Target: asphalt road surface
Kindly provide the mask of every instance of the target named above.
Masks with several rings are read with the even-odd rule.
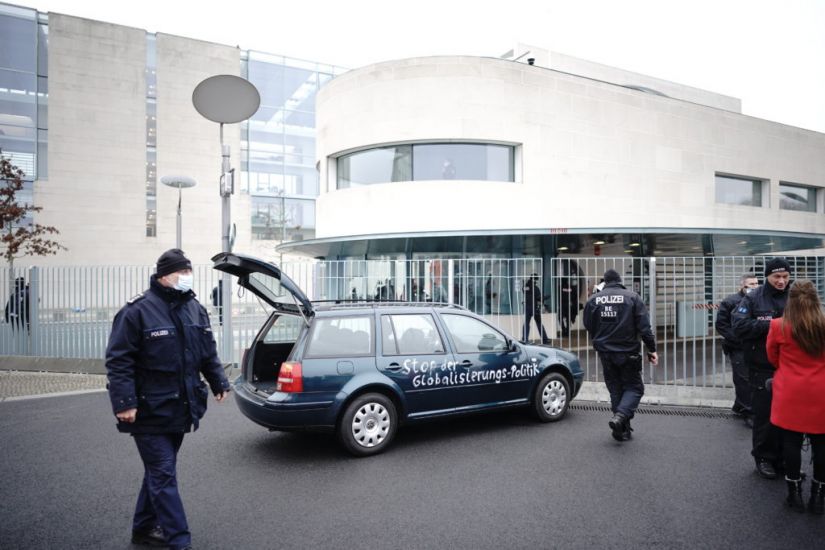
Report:
[[[757,478],[749,454],[750,432],[737,420],[722,413],[707,416],[647,413],[636,416],[634,441],[619,444],[610,439],[606,411],[582,402],[559,424],[538,424],[519,412],[484,415],[403,428],[387,453],[358,460],[343,453],[332,438],[324,435],[270,433],[243,418],[232,401],[222,404],[212,403],[200,431],[186,436],[179,458],[179,482],[196,549],[342,549],[514,549],[627,548],[698,549],[825,548],[825,517],[794,513],[784,508],[785,482]],[[133,505],[142,479],[142,467],[131,437],[117,433],[105,392],[0,403],[0,547],[7,549],[128,549]]]

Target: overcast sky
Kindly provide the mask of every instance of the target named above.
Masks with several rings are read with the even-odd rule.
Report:
[[[825,0],[498,0],[257,0],[234,0],[219,2],[180,0],[10,0],[19,5],[130,26],[352,68],[376,62],[415,56],[460,54],[499,56],[519,42],[740,98],[743,113],[825,133]]]

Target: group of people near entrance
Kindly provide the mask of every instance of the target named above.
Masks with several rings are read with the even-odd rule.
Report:
[[[786,504],[795,511],[825,515],[825,312],[814,284],[806,280],[791,281],[791,266],[783,257],[766,262],[764,284],[760,285],[756,276],[750,273],[742,276],[739,292],[725,298],[718,309],[716,328],[723,338],[723,349],[732,366],[735,396],[732,410],[743,417],[752,430],[752,451],[758,475],[773,480],[783,471],[787,487]],[[584,324],[602,364],[605,384],[609,392],[613,416],[608,423],[613,438],[620,442],[631,439],[631,421],[643,395],[641,338],[651,364],[657,364],[656,342],[647,310],[639,295],[625,288],[618,273],[611,269],[604,273],[604,286],[590,297],[584,309]],[[806,437],[810,444],[813,466],[813,476],[807,502],[803,500],[802,448]]]
[[[791,281],[791,267],[784,258],[776,258],[766,263],[764,284],[760,286],[755,275],[749,273],[742,275],[739,292],[725,298],[720,305],[715,327],[723,337],[723,349],[731,364],[735,389],[734,412],[743,416],[752,430],[752,450],[757,472],[763,478],[776,479],[783,471],[788,491],[786,502],[794,511],[805,512],[802,489],[801,451],[806,435],[809,441],[813,463],[813,477],[806,509],[821,516],[825,511],[825,388],[825,316],[815,285],[805,280]]]

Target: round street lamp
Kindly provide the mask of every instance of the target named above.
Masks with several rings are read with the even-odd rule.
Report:
[[[177,209],[176,232],[176,248],[181,249],[182,247],[182,213],[181,209],[182,199],[181,189],[193,187],[198,184],[195,179],[185,176],[174,175],[170,176],[165,176],[161,177],[161,182],[165,185],[179,189],[179,197]]]
[[[234,191],[234,169],[230,168],[230,146],[223,143],[223,126],[244,121],[251,117],[258,109],[260,104],[260,94],[254,85],[239,76],[223,74],[207,78],[198,84],[192,93],[192,102],[198,113],[208,120],[219,123],[222,164],[219,192],[222,199],[222,252],[231,253],[232,245],[231,230],[230,196]],[[232,328],[231,280],[229,273],[224,273],[220,287],[222,308],[225,313],[222,334],[223,362],[233,362],[234,339]]]

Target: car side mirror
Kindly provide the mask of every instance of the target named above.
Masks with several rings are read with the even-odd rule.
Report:
[[[508,340],[508,352],[513,352],[518,351],[518,344],[516,340]]]

